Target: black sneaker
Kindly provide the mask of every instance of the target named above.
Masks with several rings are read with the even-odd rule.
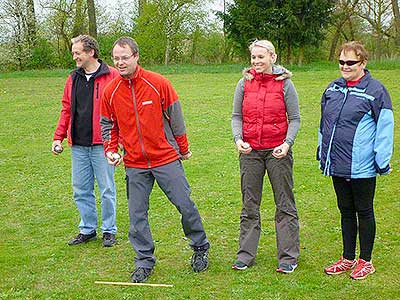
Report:
[[[103,247],[111,247],[116,243],[115,236],[115,235],[111,233],[106,232],[104,233],[103,234],[102,243]]]
[[[139,267],[132,273],[131,278],[132,282],[137,283],[145,282],[148,279],[152,272],[152,268],[147,268]]]
[[[192,256],[191,261],[191,265],[194,272],[200,272],[205,271],[208,267],[208,250],[195,250]]]
[[[96,239],[96,231],[93,231],[95,232],[86,235],[86,234],[79,233],[75,238],[71,239],[68,243],[68,245],[75,245],[83,243],[87,243],[88,242]]]

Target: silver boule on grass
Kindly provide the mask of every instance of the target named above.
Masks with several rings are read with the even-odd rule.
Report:
[[[121,159],[121,155],[118,153],[112,153],[111,155],[112,161],[120,160]]]
[[[53,149],[54,151],[55,152],[59,154],[63,152],[63,147],[62,146],[57,144],[58,145],[55,145]]]

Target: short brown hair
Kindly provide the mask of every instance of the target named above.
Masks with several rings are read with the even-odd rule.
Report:
[[[122,37],[120,38],[114,42],[112,49],[114,49],[115,46],[118,45],[122,47],[128,46],[132,51],[134,55],[138,54],[139,53],[139,49],[138,45],[136,41],[130,37]]]
[[[72,44],[73,44],[81,42],[83,46],[83,48],[85,52],[89,52],[90,50],[94,50],[94,54],[93,57],[97,59],[99,56],[99,46],[97,40],[92,37],[88,35],[80,35],[71,39]]]
[[[354,52],[358,57],[361,62],[367,61],[368,59],[368,53],[364,46],[361,42],[355,41],[351,41],[343,44],[341,46],[338,53],[338,55],[339,57],[342,52],[346,53],[347,52]]]

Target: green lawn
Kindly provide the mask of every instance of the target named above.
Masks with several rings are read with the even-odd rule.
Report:
[[[130,281],[134,254],[127,238],[128,218],[123,167],[119,167],[116,173],[118,192],[117,224],[119,229],[117,247],[101,248],[101,240],[70,248],[65,242],[77,233],[78,214],[72,199],[70,171],[70,149],[57,157],[49,152],[60,109],[60,102],[67,71],[44,71],[0,74],[0,276],[0,299],[258,299],[396,299],[400,299],[400,278],[397,272],[400,268],[400,157],[396,147],[392,162],[393,174],[378,179],[375,202],[377,234],[373,257],[377,272],[363,281],[352,281],[345,275],[330,277],[323,273],[323,267],[341,255],[340,221],[331,181],[320,174],[315,157],[320,109],[320,96],[329,82],[340,75],[335,64],[316,68],[295,68],[293,80],[300,96],[302,123],[294,148],[295,166],[295,194],[300,217],[301,255],[298,268],[294,274],[286,275],[276,274],[276,252],[274,226],[274,206],[269,183],[265,185],[262,209],[263,228],[256,265],[242,273],[230,270],[238,245],[239,221],[241,202],[237,154],[231,141],[230,124],[233,91],[240,76],[240,67],[219,68],[196,70],[195,66],[179,72],[169,72],[167,76],[176,88],[182,102],[193,158],[183,163],[192,189],[192,196],[201,213],[208,236],[212,244],[209,270],[200,274],[192,273],[189,263],[192,252],[182,232],[178,213],[157,187],[151,195],[150,221],[156,246],[157,264],[149,283],[173,284],[174,288],[105,286],[94,284],[95,281]],[[395,140],[398,146],[400,117],[399,69],[385,70],[377,67],[371,69],[373,76],[385,84],[392,96],[396,125]]]

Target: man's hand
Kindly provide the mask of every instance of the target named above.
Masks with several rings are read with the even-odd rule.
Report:
[[[62,153],[63,149],[63,147],[61,143],[61,140],[54,140],[52,144],[52,146],[51,150],[53,154],[57,155],[61,153]]]
[[[106,153],[106,157],[107,161],[110,165],[117,166],[122,162],[122,158],[120,154],[118,153],[109,151],[109,152]]]
[[[192,152],[190,151],[189,150],[186,154],[182,155],[181,156],[182,161],[183,160],[187,160],[192,156]]]
[[[237,149],[240,153],[247,154],[249,154],[252,150],[252,149],[249,143],[242,141],[244,140],[239,139],[236,143]]]
[[[286,156],[290,147],[288,143],[284,142],[284,143],[274,148],[273,152],[272,154],[275,158],[280,159]]]

